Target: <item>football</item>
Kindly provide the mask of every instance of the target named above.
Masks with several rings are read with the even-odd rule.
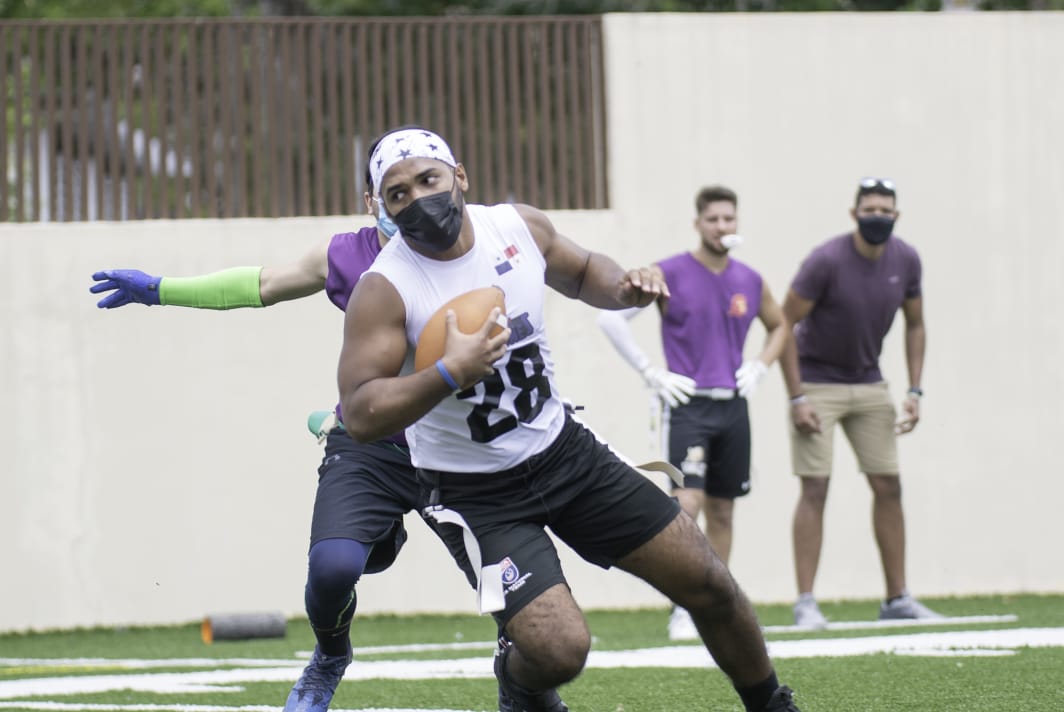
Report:
[[[457,326],[460,331],[467,334],[475,333],[484,323],[493,308],[499,307],[502,312],[498,323],[491,328],[490,336],[498,334],[506,325],[506,309],[503,290],[496,286],[491,286],[473,290],[457,296],[440,307],[430,318],[420,333],[415,352],[415,370],[419,371],[433,365],[444,353],[446,337],[446,314],[448,310],[453,310],[456,316]]]

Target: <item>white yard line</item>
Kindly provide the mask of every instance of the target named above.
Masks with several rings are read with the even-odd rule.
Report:
[[[886,653],[935,656],[972,651],[973,656],[985,655],[991,650],[1006,653],[1025,647],[1064,647],[1064,628],[1019,628],[981,631],[951,631],[845,638],[827,638],[768,642],[769,654],[775,659],[856,656]],[[672,668],[707,667],[714,664],[704,648],[699,643],[665,648],[625,651],[592,651],[588,661],[588,667],[665,667]]]
[[[247,667],[275,667],[290,665],[297,669],[302,669],[306,664],[306,660],[277,658],[273,659],[241,658],[176,658],[172,659],[88,658],[0,658],[0,667],[38,667],[60,672],[65,668],[80,670],[95,668],[132,670],[160,668]]]
[[[18,698],[103,693],[121,690],[159,694],[235,691],[244,683],[265,682],[293,682],[299,674],[299,663],[260,667],[261,660],[252,660],[253,665],[234,669],[158,673],[57,676],[0,681],[0,709],[30,709],[96,712],[243,712],[276,711],[277,707],[249,706],[239,707],[183,705],[112,705],[47,702],[15,702]],[[978,631],[942,631],[846,638],[825,638],[769,642],[769,652],[775,659],[872,655],[880,653],[933,656],[1010,654],[1019,647],[1064,647],[1064,628],[1016,628]],[[489,678],[493,675],[491,657],[485,656],[447,660],[354,661],[345,675],[346,680],[399,679]],[[622,651],[591,651],[588,668],[710,668],[714,664],[702,645],[694,644]],[[19,665],[57,663],[44,660],[14,659]],[[407,712],[377,709],[344,712]],[[223,661],[204,659],[206,666],[216,666]],[[153,661],[172,665],[175,661]],[[232,658],[224,663],[237,664]]]
[[[59,671],[63,668],[148,669],[156,668],[251,667],[271,668],[290,665],[301,669],[310,657],[310,650],[295,654],[295,659],[226,658],[121,659],[97,658],[0,658],[0,667],[41,667]],[[877,621],[851,621],[829,622],[824,630],[829,631],[852,630],[869,630],[908,627],[926,627],[1017,622],[1017,615],[996,615]],[[370,646],[354,648],[356,661],[360,656],[398,653],[473,650],[491,651],[497,645],[493,640],[449,643]],[[809,633],[812,628],[792,625],[776,625],[762,628],[767,633]]]
[[[993,615],[913,619],[862,621],[850,621],[828,622],[826,626],[821,628],[812,628],[808,626],[786,625],[764,626],[763,631],[771,633],[809,632],[813,630],[825,630],[829,631],[846,630],[872,630],[886,628],[911,627],[926,627],[996,623],[1012,623],[1018,620],[1017,615]]]
[[[495,640],[490,641],[482,641],[455,643],[397,645],[379,646],[371,646],[355,648],[354,653],[356,657],[361,654],[366,655],[409,652],[425,652],[451,650],[493,650],[497,644]]]
[[[0,658],[0,667],[41,667],[59,671],[64,668],[88,669],[92,668],[121,669],[181,668],[226,667],[276,667],[290,665],[302,670],[312,651],[298,652],[293,659],[277,658],[172,658],[150,659],[112,658]],[[359,656],[397,653],[472,650],[492,651],[496,646],[496,641],[480,641],[476,642],[374,646],[355,648],[354,653],[356,660]]]

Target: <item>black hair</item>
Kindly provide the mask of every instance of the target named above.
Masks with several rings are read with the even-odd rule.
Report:
[[[702,188],[698,193],[695,200],[696,214],[700,214],[708,204],[715,202],[729,202],[737,208],[738,199],[736,193],[732,190],[726,187],[719,185],[710,186]]]
[[[879,195],[892,198],[896,201],[897,199],[895,190],[887,187],[880,182],[876,182],[873,186],[859,186],[855,196],[854,205],[855,209],[859,205],[862,198],[867,195]]]

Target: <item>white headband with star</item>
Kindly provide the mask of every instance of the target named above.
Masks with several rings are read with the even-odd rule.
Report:
[[[379,142],[370,159],[370,170],[375,193],[379,195],[383,176],[393,165],[408,158],[430,158],[439,160],[454,168],[457,163],[447,143],[435,133],[424,129],[405,129],[388,134]]]

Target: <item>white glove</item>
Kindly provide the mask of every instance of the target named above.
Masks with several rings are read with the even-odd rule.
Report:
[[[672,408],[682,404],[687,404],[697,387],[694,379],[653,366],[649,366],[640,371],[647,385],[652,389]]]
[[[747,398],[753,394],[762,379],[768,370],[764,363],[757,359],[754,359],[743,363],[735,373],[735,377],[739,396],[743,398]]]

